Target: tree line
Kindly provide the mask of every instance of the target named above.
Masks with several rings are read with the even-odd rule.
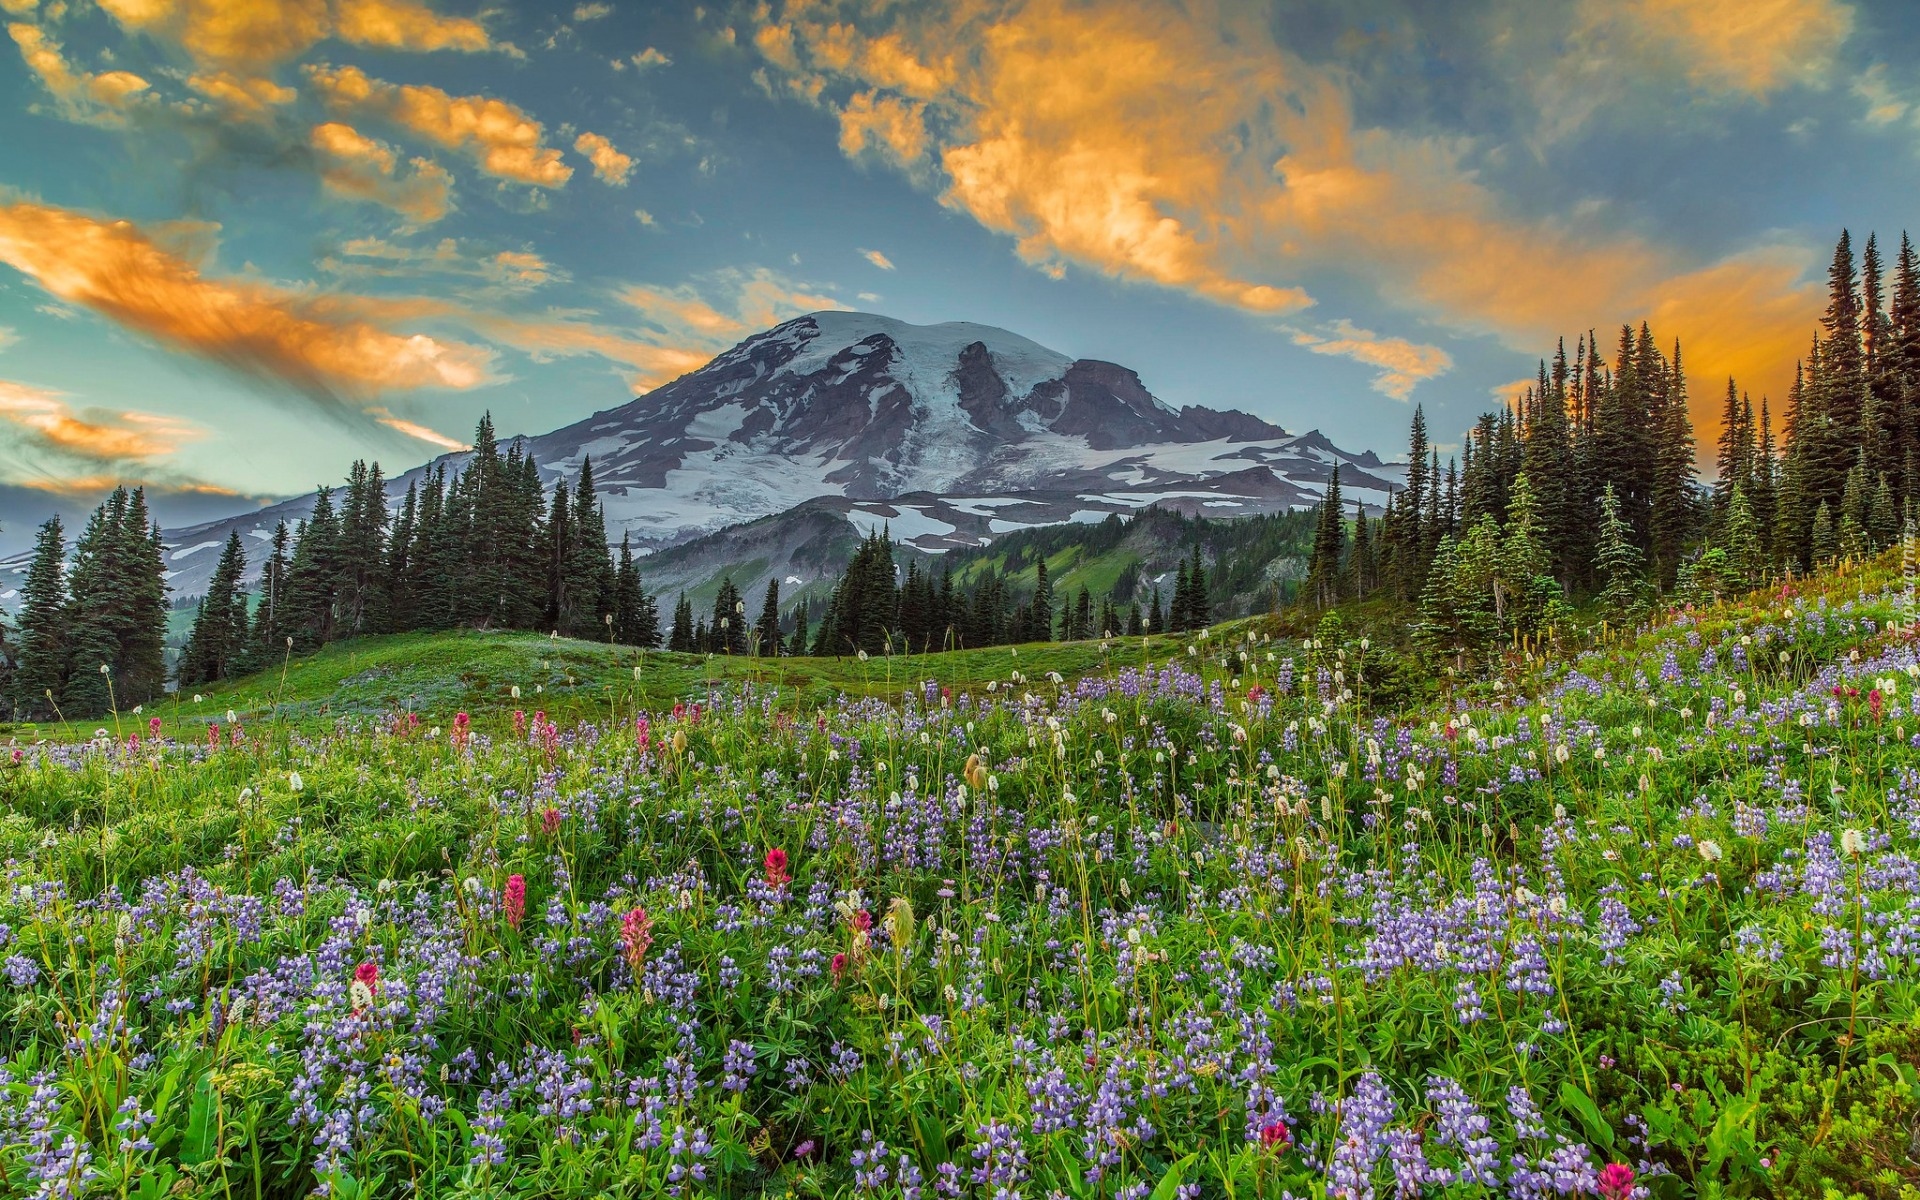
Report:
[[[94,511],[69,554],[64,525],[56,515],[40,527],[23,586],[14,645],[0,644],[0,694],[20,713],[89,717],[119,706],[131,709],[161,694],[167,679],[164,642],[168,608],[159,526],[150,517],[144,490],[120,487]]]
[[[1729,378],[1721,408],[1714,484],[1700,487],[1681,345],[1666,353],[1648,325],[1622,327],[1610,362],[1592,332],[1578,339],[1570,359],[1564,340],[1514,406],[1482,415],[1443,470],[1419,408],[1412,418],[1406,485],[1375,518],[1355,504],[1350,534],[1336,468],[1319,510],[1303,601],[1321,606],[1383,594],[1421,609],[1420,631],[1432,647],[1460,656],[1536,631],[1562,608],[1587,600],[1621,613],[1659,596],[1712,597],[1885,548],[1911,527],[1920,493],[1920,261],[1903,233],[1889,286],[1876,237],[1870,236],[1857,262],[1850,235],[1842,232],[1829,269],[1829,302],[1789,391],[1777,439],[1769,397],[1758,403]]]
[[[570,487],[564,479],[545,493],[533,457],[517,441],[503,451],[487,415],[477,425],[473,450],[460,470],[441,462],[408,489],[392,512],[380,465],[355,462],[343,489],[318,488],[310,517],[290,528],[282,521],[268,538],[256,588],[245,588],[248,554],[237,533],[228,536],[174,673],[181,687],[237,676],[350,636],[463,627],[554,630],[570,635],[648,647],[659,642],[658,606],[643,588],[628,538],[611,550],[589,458]],[[167,680],[162,650],[168,605],[158,530],[148,518],[143,492],[122,489],[97,511],[76,547],[71,568],[59,519],[41,526],[23,595],[9,697],[21,717],[88,716],[157,696]],[[106,661],[118,686],[110,697],[95,667]]]
[[[665,646],[670,651],[791,656],[833,656],[862,653],[921,652],[1053,640],[1062,641],[1198,629],[1211,622],[1206,568],[1197,546],[1178,565],[1171,604],[1163,602],[1157,586],[1143,609],[1138,600],[1121,603],[1111,593],[1097,603],[1084,585],[1075,595],[1055,595],[1044,556],[1036,559],[1037,583],[1030,593],[1016,590],[1002,572],[984,570],[970,587],[957,585],[951,557],[944,560],[938,579],[913,559],[901,573],[889,533],[879,528],[863,539],[840,575],[816,624],[805,597],[783,615],[779,579],[769,580],[756,617],[749,622],[746,602],[730,578],[722,578],[710,614],[697,614],[684,594],[676,604]]]

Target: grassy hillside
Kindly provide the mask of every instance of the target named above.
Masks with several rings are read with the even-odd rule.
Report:
[[[1920,1183],[1920,647],[1911,590],[1886,561],[1621,630],[1564,657],[1512,657],[1498,676],[1404,703],[1379,688],[1378,646],[1323,623],[1309,642],[1248,623],[1187,642],[983,651],[910,660],[737,663],[650,654],[636,683],[630,651],[510,636],[398,638],[347,646],[162,713],[162,739],[20,746],[0,764],[0,1195],[443,1197],[1125,1197],[1136,1200],[1361,1196],[1916,1199]],[[249,713],[246,739],[210,749],[197,723],[229,703]],[[597,719],[515,731],[513,707]],[[331,721],[386,712],[411,698],[433,722]],[[479,713],[468,738],[444,714]]]
[[[777,692],[783,705],[810,709],[843,695],[894,699],[931,678],[964,692],[1017,672],[1036,679],[1053,672],[1072,679],[1179,651],[1173,638],[1049,644],[873,658],[739,658],[646,651],[528,633],[464,631],[371,637],[342,642],[246,678],[184,692],[120,716],[119,725],[130,730],[156,715],[170,733],[225,720],[231,710],[247,725],[277,719],[304,728],[320,728],[340,717],[377,717],[410,710],[429,723],[445,724],[462,710],[484,726],[505,723],[514,710],[542,711],[559,722],[622,717],[704,697],[713,687],[747,684],[761,692]],[[0,727],[0,738],[83,740],[117,721],[109,719]]]

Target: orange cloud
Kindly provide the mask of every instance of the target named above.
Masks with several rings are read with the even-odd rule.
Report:
[[[596,177],[602,181],[613,186],[625,186],[634,163],[632,158],[616,149],[605,136],[589,132],[582,132],[573,144],[576,152],[588,157],[594,168]]]
[[[199,66],[249,76],[261,75],[331,37],[375,48],[414,51],[456,50],[477,51],[494,48],[483,25],[471,19],[441,16],[425,6],[403,0],[100,0],[100,5],[125,28],[180,47]]]
[[[385,409],[372,412],[377,423],[413,438],[445,450],[456,451],[471,450],[472,446],[442,434],[431,428],[396,416]]]
[[[76,411],[54,392],[0,379],[0,418],[33,438],[43,446],[66,457],[101,462],[143,463],[171,455],[182,443],[203,436],[199,427],[175,418],[137,411],[114,411],[96,408]]]
[[[877,249],[859,249],[860,255],[874,266],[882,270],[893,271],[895,267],[891,260],[882,252]]]
[[[315,66],[306,70],[323,99],[337,112],[375,116],[401,126],[444,147],[470,154],[485,172],[507,181],[548,188],[562,188],[574,172],[561,161],[561,151],[543,145],[544,129],[538,121],[507,101],[483,96],[455,97],[440,89],[423,85],[396,85],[368,77],[360,68]]]
[[[1356,327],[1350,321],[1337,320],[1325,331],[1293,330],[1293,341],[1317,354],[1346,357],[1378,370],[1372,389],[1397,400],[1407,401],[1418,384],[1446,373],[1454,365],[1451,357],[1440,347],[1415,343],[1399,337],[1384,337],[1372,331]]]
[[[1791,84],[1822,84],[1853,27],[1854,9],[1836,0],[1626,0],[1589,0],[1592,22],[1624,29],[1630,54],[1663,59],[1679,67],[1693,84],[1707,90],[1763,97]]]
[[[390,0],[336,0],[334,5],[335,35],[356,45],[411,51],[456,50],[470,52],[486,50],[493,46],[484,27],[476,20],[442,16],[421,5]]]
[[[1819,303],[1786,250],[1764,249],[1711,264],[1688,263],[1684,250],[1558,218],[1516,217],[1463,158],[1467,145],[1359,125],[1341,68],[1305,63],[1276,41],[1272,26],[1251,9],[1218,1],[1134,0],[1093,5],[1066,0],[960,0],[890,7],[859,0],[793,0],[782,10],[764,9],[752,44],[801,96],[815,95],[838,116],[844,153],[877,156],[939,191],[942,203],[1013,239],[1022,259],[1056,275],[1072,264],[1180,290],[1254,313],[1284,313],[1313,303],[1298,281],[1312,270],[1362,276],[1407,309],[1467,333],[1496,335],[1512,347],[1538,352],[1555,334],[1599,324],[1663,316],[1662,336],[1685,338],[1688,364],[1708,376],[1742,368],[1756,391],[1783,388]],[[1651,31],[1701,50],[1713,78],[1757,92],[1807,77],[1845,32],[1851,13],[1833,0],[1761,0],[1757,8],[1788,24],[1800,41],[1761,32],[1735,46],[1702,19],[1745,0],[1632,0],[1633,38]],[[1315,349],[1373,364],[1392,395],[1442,367],[1437,349],[1379,335],[1350,336],[1335,325],[1316,335]]]
[[[8,33],[19,49],[25,63],[54,97],[68,118],[104,125],[122,125],[126,112],[144,98],[150,86],[147,80],[130,72],[116,70],[95,74],[75,70],[66,59],[60,43],[39,26],[23,21],[8,24]]]
[[[187,86],[213,102],[232,118],[259,121],[269,116],[273,109],[292,103],[298,96],[294,89],[280,85],[265,77],[237,75],[224,71],[192,75],[187,78]]]
[[[309,140],[319,162],[321,179],[329,191],[342,196],[380,204],[410,218],[416,224],[430,224],[442,218],[450,208],[451,175],[436,163],[417,157],[411,161],[412,173],[402,178],[397,172],[398,156],[390,145],[365,136],[345,123],[331,122],[314,127]]]
[[[57,299],[88,308],[169,348],[204,357],[253,376],[286,384],[333,405],[341,397],[359,399],[389,391],[426,387],[464,389],[491,381],[491,353],[481,348],[396,329],[394,325],[436,313],[436,306],[303,293],[252,281],[211,279],[128,222],[100,220],[68,210],[26,203],[0,207],[0,258]]]

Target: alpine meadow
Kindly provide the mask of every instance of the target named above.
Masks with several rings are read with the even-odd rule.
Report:
[[[474,0],[0,0],[17,61],[0,78],[0,923],[0,1196],[55,1200],[791,1200],[1920,1200],[1920,252],[1904,230],[1920,180],[1920,13],[1892,0],[1360,0],[774,0],[701,6]]]

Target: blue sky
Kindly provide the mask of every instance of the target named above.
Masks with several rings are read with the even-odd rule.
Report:
[[[146,482],[175,521],[336,480],[355,456],[401,469],[464,439],[487,408],[503,431],[539,432],[624,401],[772,322],[825,305],[1002,325],[1069,354],[1125,362],[1167,401],[1243,408],[1356,448],[1397,449],[1417,401],[1445,444],[1565,335],[1650,318],[1663,339],[1682,338],[1703,426],[1730,372],[1755,394],[1779,394],[1814,326],[1826,257],[1842,225],[1897,240],[1920,177],[1920,16],[1911,5],[1813,0],[1523,0],[1174,4],[1150,0],[496,5],[410,0],[1,0],[0,112],[0,547],[17,547],[47,511],[78,511],[115,480]]]

